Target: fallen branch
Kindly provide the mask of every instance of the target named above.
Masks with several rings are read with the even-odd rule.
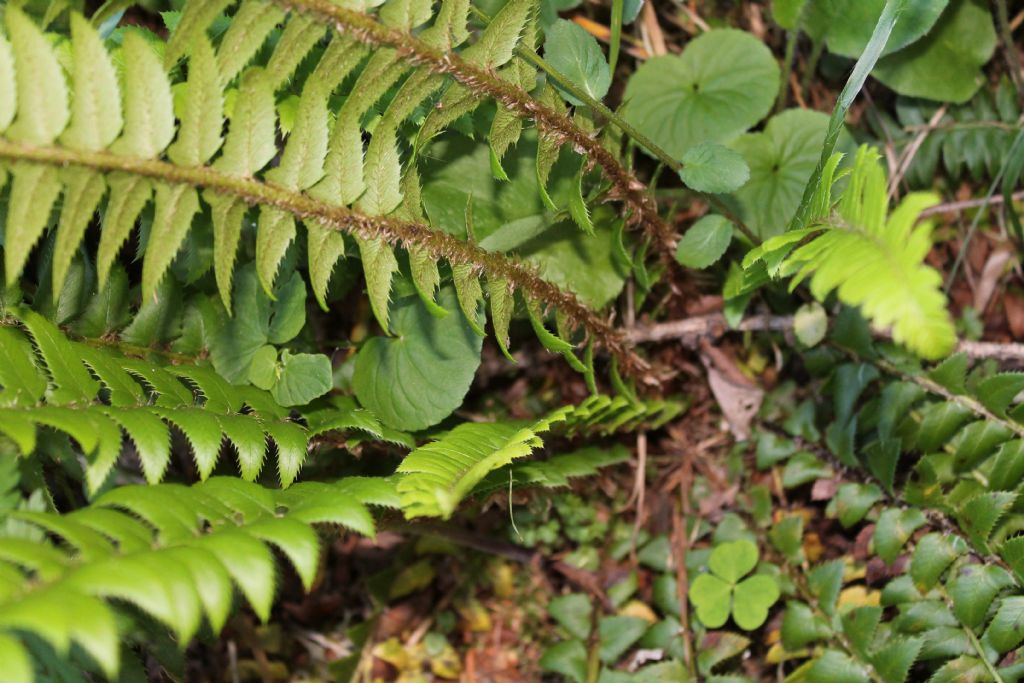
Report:
[[[938,205],[928,208],[921,212],[922,217],[930,216],[940,214],[957,213],[963,211],[981,207],[985,205],[999,205],[1006,202],[1006,197],[1003,195],[994,195],[987,201],[983,198],[952,202]],[[1010,197],[1012,201],[1024,201],[1024,191],[1015,192]]]
[[[625,328],[625,339],[632,344],[654,343],[678,339],[687,348],[697,348],[701,339],[717,339],[729,332],[778,332],[792,329],[793,316],[757,315],[744,319],[736,328],[730,328],[722,314],[710,314],[650,325],[643,325]],[[1010,342],[981,342],[962,340],[957,343],[956,352],[962,352],[974,359],[993,359],[1005,362],[1024,363],[1024,343]],[[880,339],[889,339],[888,331],[877,331],[873,332]]]

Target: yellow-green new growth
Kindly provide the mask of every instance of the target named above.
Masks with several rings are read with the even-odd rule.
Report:
[[[748,254],[743,265],[748,268],[762,260],[773,277],[793,276],[791,290],[808,277],[812,296],[822,301],[834,290],[842,302],[858,307],[877,328],[890,329],[893,339],[926,359],[939,359],[949,354],[956,344],[955,330],[942,293],[940,273],[923,262],[931,247],[932,221],[919,221],[922,211],[940,201],[935,192],[911,193],[889,214],[885,175],[875,149],[865,146],[858,151],[848,182],[838,203],[832,201],[832,182],[847,174],[835,172],[842,155],[834,155],[822,174],[822,182],[815,194],[806,226],[770,239]]]

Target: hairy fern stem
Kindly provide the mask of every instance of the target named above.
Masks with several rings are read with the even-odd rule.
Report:
[[[474,91],[485,93],[506,108],[524,118],[532,120],[543,130],[586,157],[587,161],[600,167],[614,187],[610,198],[622,201],[629,210],[627,221],[639,225],[661,252],[669,257],[675,253],[676,241],[671,227],[658,213],[656,204],[647,187],[592,135],[576,126],[570,118],[538,102],[525,91],[500,78],[493,70],[471,64],[454,53],[431,46],[403,31],[387,27],[367,15],[340,7],[327,0],[274,0],[287,9],[316,16],[342,34],[350,36],[369,46],[394,48],[407,62],[453,78]]]
[[[366,239],[380,238],[395,246],[424,248],[436,259],[444,258],[453,265],[471,265],[501,279],[563,312],[571,322],[581,327],[618,361],[620,369],[632,377],[639,377],[649,365],[633,351],[632,345],[622,332],[578,300],[575,295],[540,277],[533,268],[520,261],[460,240],[454,236],[419,223],[391,218],[367,216],[340,206],[333,206],[268,182],[225,174],[209,167],[181,167],[164,161],[133,158],[105,152],[77,151],[62,147],[45,147],[29,146],[0,139],[0,159],[60,166],[78,166],[106,172],[125,172],[171,183],[206,188],[218,193],[235,197],[250,205],[272,206],[304,219],[317,219],[335,228]]]

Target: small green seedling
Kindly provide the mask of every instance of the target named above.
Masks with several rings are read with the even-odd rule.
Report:
[[[780,593],[776,581],[769,576],[759,574],[742,579],[758,565],[758,550],[756,545],[747,540],[738,540],[718,545],[710,555],[709,564],[710,573],[699,575],[690,586],[689,599],[693,604],[702,623],[709,628],[719,628],[727,622],[731,613],[736,625],[745,630],[753,630],[761,626],[767,618],[769,608],[778,600]]]

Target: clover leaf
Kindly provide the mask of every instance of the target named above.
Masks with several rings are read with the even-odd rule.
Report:
[[[759,574],[740,580],[756,567],[758,559],[758,550],[755,544],[745,539],[720,544],[713,551],[709,559],[710,573],[699,575],[690,586],[689,598],[695,607],[699,618],[704,625],[712,629],[721,627],[727,622],[731,613],[736,625],[745,630],[754,630],[763,624],[767,618],[769,609],[778,599],[780,595],[777,583],[770,576]]]

